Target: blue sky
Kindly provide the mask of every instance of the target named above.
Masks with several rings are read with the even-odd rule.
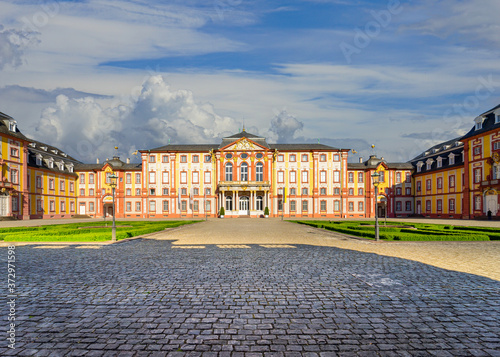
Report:
[[[358,151],[352,160],[375,153],[392,161],[406,161],[432,145],[464,134],[472,125],[474,117],[500,103],[500,44],[498,16],[500,5],[496,0],[386,1],[312,0],[283,2],[254,0],[174,1],[115,0],[99,1],[21,1],[15,3],[0,1],[0,111],[15,117],[24,133],[38,140],[50,142],[85,162],[108,158],[118,144],[121,157],[129,157],[133,151],[173,143],[218,143],[221,137],[238,131],[244,123],[248,130],[267,137],[270,142],[319,142]]]

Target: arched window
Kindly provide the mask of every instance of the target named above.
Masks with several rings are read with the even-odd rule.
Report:
[[[260,162],[256,164],[256,181],[263,181],[263,164]]]
[[[226,199],[226,210],[228,211],[232,211],[232,196],[226,196],[225,201]]]
[[[244,163],[241,164],[240,181],[248,181],[248,164],[244,162]]]
[[[225,167],[225,181],[232,181],[233,179],[233,165],[231,163],[227,163]]]

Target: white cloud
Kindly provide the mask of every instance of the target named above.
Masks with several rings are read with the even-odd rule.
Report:
[[[234,133],[239,125],[231,118],[218,115],[210,104],[196,102],[191,91],[184,90],[173,90],[161,76],[152,76],[143,84],[140,96],[130,103],[104,107],[91,97],[79,98],[69,98],[63,94],[58,96],[55,105],[49,107],[44,110],[34,133],[35,138],[59,147],[77,158],[86,162],[94,162],[96,157],[102,158],[110,154],[114,146],[118,146],[122,155],[129,156],[136,148],[146,149],[173,143],[217,143],[222,136]]]
[[[5,29],[4,26],[0,25],[0,71],[4,69],[4,67],[9,66],[16,68],[25,63],[24,53],[27,48],[39,42],[38,41],[36,33],[12,29]]]
[[[302,130],[304,126],[304,124],[298,120],[292,115],[287,112],[286,109],[284,109],[275,115],[271,122],[270,132],[274,134],[273,140],[278,143],[288,143],[293,142],[298,132]]]

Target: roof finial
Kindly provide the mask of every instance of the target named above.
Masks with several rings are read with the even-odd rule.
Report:
[[[242,132],[245,132],[246,131],[245,126],[245,122],[243,118],[243,127]]]

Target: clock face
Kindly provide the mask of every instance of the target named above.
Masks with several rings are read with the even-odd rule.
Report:
[[[233,155],[228,153],[228,154],[225,155],[226,160],[227,159],[231,159],[233,156]]]
[[[240,155],[242,159],[246,159],[248,156],[248,154],[244,153]]]

